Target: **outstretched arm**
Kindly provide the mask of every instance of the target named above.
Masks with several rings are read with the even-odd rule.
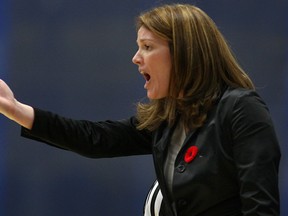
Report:
[[[15,99],[14,95],[10,88],[9,87],[4,81],[0,79],[0,113],[4,115],[8,118],[14,121],[20,125],[28,129],[31,129],[33,125],[34,119],[34,110],[31,106],[21,103]]]

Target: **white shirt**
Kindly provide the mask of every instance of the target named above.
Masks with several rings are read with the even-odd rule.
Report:
[[[183,124],[179,123],[176,127],[174,131],[172,136],[170,146],[169,144],[167,156],[164,166],[164,173],[167,183],[168,188],[170,191],[170,193],[172,193],[172,189],[174,170],[175,161],[178,154],[183,144],[186,137],[185,129]],[[159,216],[160,211],[163,198],[157,179],[154,183],[147,196],[145,205],[144,210],[144,216]]]

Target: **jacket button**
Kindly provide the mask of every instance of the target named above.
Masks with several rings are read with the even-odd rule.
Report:
[[[179,199],[181,200],[177,200],[179,201],[177,202],[179,207],[182,207],[187,205],[187,201],[184,199]]]
[[[186,169],[185,165],[181,164],[177,167],[177,171],[180,173],[183,173]]]

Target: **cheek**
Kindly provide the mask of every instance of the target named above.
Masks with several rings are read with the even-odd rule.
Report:
[[[168,95],[170,80],[170,72],[166,74],[164,79],[163,82],[163,90],[165,90],[165,91]]]
[[[165,62],[163,66],[163,72],[162,70],[163,74],[162,73],[163,80],[168,89],[169,86],[171,74],[172,69],[171,62],[170,58],[166,58],[166,61],[163,62]]]
[[[163,65],[159,71],[158,76],[158,81],[157,85],[159,89],[157,90],[162,93],[160,94],[163,96],[167,96],[169,91],[169,90],[171,67],[168,67],[168,65]]]

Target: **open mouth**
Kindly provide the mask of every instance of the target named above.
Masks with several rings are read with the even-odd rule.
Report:
[[[146,81],[149,81],[151,77],[150,76],[149,74],[144,72],[143,75]]]

